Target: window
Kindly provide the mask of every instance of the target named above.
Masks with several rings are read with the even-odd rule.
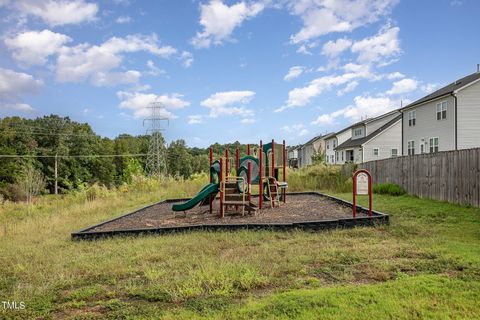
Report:
[[[415,145],[413,139],[412,141],[408,141],[407,150],[408,148],[408,155],[414,155],[415,153]]]
[[[416,111],[414,110],[408,112],[408,122],[409,126],[415,126],[416,122]]]
[[[442,101],[444,102],[438,103],[436,105],[436,114],[437,120],[443,120],[447,118],[447,112],[448,102],[446,101]]]
[[[436,138],[430,138],[430,153],[438,152],[439,151],[438,144],[439,140],[438,137],[434,137]]]
[[[331,157],[331,163],[334,163],[334,156],[333,155],[329,156]]]
[[[398,149],[394,148],[395,149],[391,149],[391,157],[397,157],[398,155]]]
[[[326,147],[328,150],[330,145],[328,141]]]
[[[336,152],[336,161],[338,161],[338,152]]]
[[[344,161],[344,151],[342,151],[341,154],[341,160]]]
[[[362,128],[357,128],[359,129],[354,129],[354,136],[357,137],[362,135]]]
[[[379,154],[379,149],[378,148],[374,148],[373,151],[373,156],[378,156]]]
[[[337,147],[336,146],[336,141],[334,139],[333,144],[333,148]]]

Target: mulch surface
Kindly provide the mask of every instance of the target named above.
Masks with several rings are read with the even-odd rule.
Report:
[[[279,223],[310,222],[326,220],[334,220],[352,217],[352,211],[351,207],[335,202],[329,198],[318,195],[302,194],[300,195],[287,195],[287,203],[275,208],[270,208],[270,202],[264,202],[262,210],[258,211],[254,214],[249,214],[246,210],[244,216],[237,212],[232,207],[225,215],[223,219],[219,218],[219,203],[218,198],[213,205],[213,214],[209,214],[209,206],[198,206],[186,212],[174,212],[171,208],[173,203],[163,203],[157,204],[116,220],[88,230],[90,232],[141,229],[153,229],[165,227],[175,227],[212,224],[220,225],[224,224]],[[258,198],[253,198],[253,202],[258,206]],[[363,217],[363,214],[357,212],[357,217]]]

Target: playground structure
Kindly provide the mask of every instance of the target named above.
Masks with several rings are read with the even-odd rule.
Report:
[[[286,179],[286,150],[285,139],[282,144],[278,144],[272,139],[270,143],[264,144],[260,141],[259,148],[252,151],[251,146],[247,144],[247,155],[240,157],[238,147],[234,158],[230,157],[227,148],[224,156],[214,160],[212,148],[210,151],[210,183],[203,187],[196,196],[183,203],[172,205],[172,211],[187,211],[198,205],[203,206],[209,205],[209,211],[212,215],[214,201],[219,193],[220,218],[229,210],[234,210],[244,215],[246,211],[255,214],[257,210],[262,210],[265,200],[273,208],[286,202],[286,190],[288,186]],[[259,194],[258,199],[258,205],[252,202],[252,189],[253,185],[258,185]]]

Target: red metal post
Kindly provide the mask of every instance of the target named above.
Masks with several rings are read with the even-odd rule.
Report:
[[[286,182],[286,144],[284,139],[283,142],[283,181]],[[283,198],[285,204],[286,202],[286,190],[284,187],[283,192]]]
[[[238,176],[239,164],[239,150],[240,149],[236,148],[236,176]]]
[[[248,201],[250,204],[251,200],[251,160],[248,160],[247,180],[248,188]]]
[[[271,152],[272,153],[271,160],[272,160],[271,167],[271,175],[274,179],[275,177],[275,164],[274,147],[274,139],[272,139],[272,143]],[[269,190],[270,194],[270,195],[272,202],[273,207],[275,207],[275,200],[274,202],[273,196],[271,190]],[[278,190],[276,186],[276,191],[278,194]]]
[[[371,175],[367,170],[367,174],[369,179],[369,216],[372,217],[372,179]]]
[[[272,144],[271,151],[272,155],[271,158],[272,162],[271,167],[272,168],[271,171],[271,176],[274,177],[275,177],[275,167],[274,160],[275,162],[274,151],[274,139],[272,139]]]
[[[355,220],[356,216],[356,181],[357,173],[354,173],[353,180],[353,205],[352,209],[353,211],[353,217]]]
[[[229,160],[228,155],[229,157],[228,149],[229,148],[225,149],[225,177],[226,179],[229,175]]]
[[[224,215],[223,200],[223,190],[222,186],[223,176],[223,160],[224,159],[220,158],[220,178],[219,176],[220,182],[220,215],[223,219]]]
[[[214,199],[212,199],[212,195],[209,195],[209,210],[210,214],[212,214],[213,210],[212,204]],[[211,147],[210,149],[210,167],[212,166],[213,160],[213,151]],[[213,183],[213,178],[211,169],[211,167],[209,171],[210,173],[210,183]]]
[[[262,163],[263,157],[263,145],[262,140],[260,140],[259,155],[259,209],[262,209],[263,193],[263,184],[262,169],[263,161]]]

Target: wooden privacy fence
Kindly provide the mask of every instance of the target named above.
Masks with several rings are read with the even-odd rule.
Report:
[[[393,183],[401,186],[409,193],[422,198],[428,198],[455,203],[480,207],[480,148],[455,151],[448,151],[429,154],[425,154],[410,156],[405,156],[373,161],[360,164],[358,168],[364,168],[371,172],[374,184],[383,183]]]

